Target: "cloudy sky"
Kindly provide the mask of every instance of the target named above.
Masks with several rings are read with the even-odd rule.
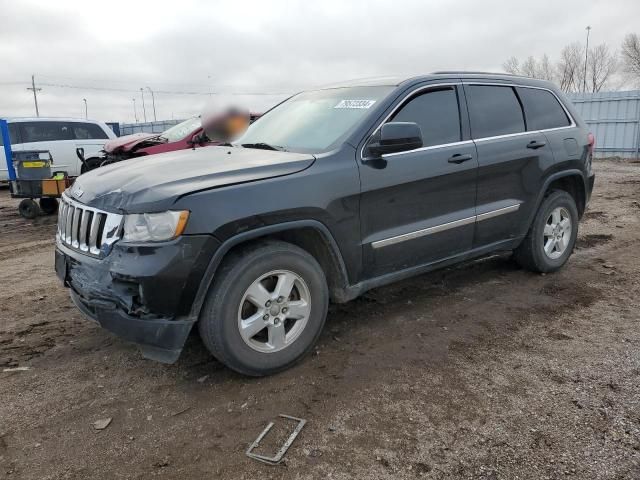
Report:
[[[134,122],[134,97],[140,121],[143,117],[140,87],[154,89],[157,119],[183,118],[200,112],[208,102],[233,100],[256,110],[264,109],[286,95],[302,89],[343,80],[370,76],[423,73],[445,69],[474,69],[500,71],[503,61],[513,55],[520,57],[548,53],[554,61],[563,46],[576,40],[584,41],[586,25],[591,25],[591,44],[607,43],[617,50],[626,32],[640,32],[640,0],[548,0],[528,1],[460,0],[452,1],[418,0],[228,1],[142,1],[0,0],[0,116],[34,116],[33,94],[26,89],[35,73],[41,116],[84,116],[83,98],[87,98],[89,117],[107,121]],[[150,93],[145,90],[146,119],[153,117]]]

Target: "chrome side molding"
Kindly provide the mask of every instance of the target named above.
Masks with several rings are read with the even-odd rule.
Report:
[[[521,202],[513,205],[507,206],[477,215],[434,226],[380,240],[371,243],[372,248],[376,249],[421,237],[437,233],[462,226],[467,225],[517,211],[520,208]]]

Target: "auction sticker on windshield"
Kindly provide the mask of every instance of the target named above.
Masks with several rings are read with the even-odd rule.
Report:
[[[340,109],[369,109],[377,100],[342,100],[333,108]]]

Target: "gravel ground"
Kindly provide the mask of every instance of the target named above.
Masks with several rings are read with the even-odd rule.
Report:
[[[544,479],[572,477],[582,479],[640,479],[640,312],[640,260],[637,250],[640,237],[640,162],[597,161],[596,191],[580,229],[578,246],[568,265],[557,274],[537,275],[519,269],[506,255],[496,256],[377,289],[350,303],[331,307],[325,332],[315,352],[295,368],[273,377],[253,380],[230,372],[210,357],[195,337],[178,363],[169,367],[142,359],[136,349],[81,318],[53,273],[53,239],[56,218],[20,219],[6,189],[0,191],[0,437],[0,478],[38,479],[255,478],[409,479],[413,478]],[[281,466],[268,466],[247,458],[243,451],[280,412],[309,420]],[[95,430],[93,422],[112,418],[105,430]],[[273,439],[286,435],[286,426],[279,421]],[[24,371],[2,371],[14,367],[30,367]]]

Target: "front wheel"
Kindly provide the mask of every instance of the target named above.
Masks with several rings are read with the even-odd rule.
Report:
[[[578,212],[573,197],[565,191],[552,191],[543,201],[534,219],[529,232],[521,244],[515,251],[515,259],[523,267],[533,271],[546,273],[558,270],[566,263],[573,251],[577,237],[578,229]]]
[[[234,254],[223,263],[209,292],[198,323],[201,337],[205,345],[217,359],[229,367],[245,375],[258,376],[272,374],[290,367],[310,351],[320,335],[327,314],[329,295],[324,272],[313,256],[295,245],[278,241],[268,241]]]
[[[18,210],[21,216],[26,219],[35,219],[39,215],[40,211],[38,204],[34,200],[29,198],[30,199],[23,199],[18,206]]]

